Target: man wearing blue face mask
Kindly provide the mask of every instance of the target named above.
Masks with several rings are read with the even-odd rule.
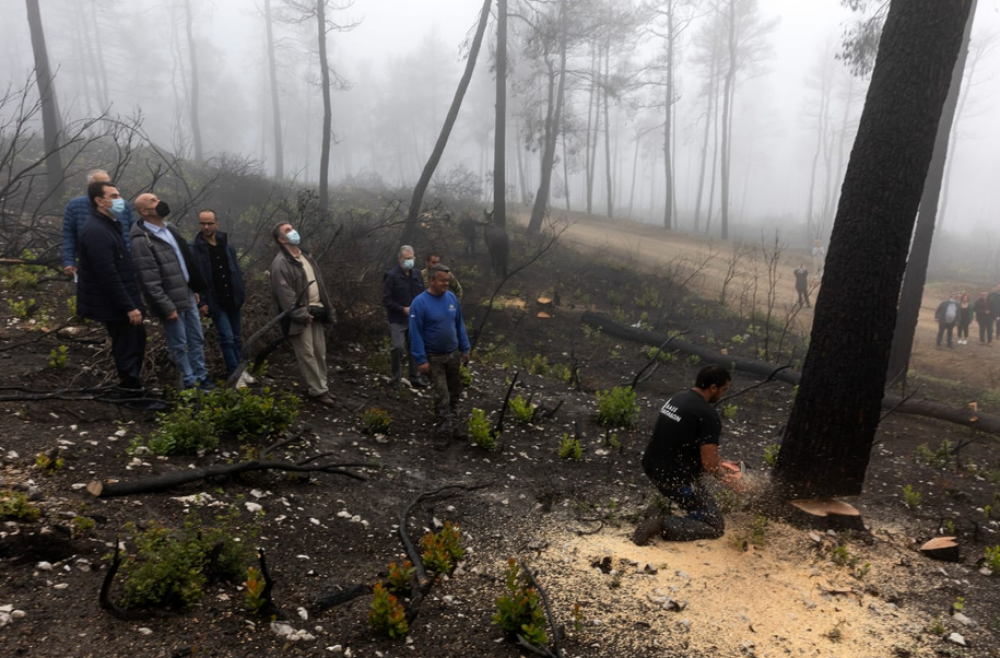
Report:
[[[272,262],[270,269],[270,281],[277,312],[291,311],[282,321],[281,326],[284,334],[292,345],[301,373],[307,384],[309,394],[314,401],[326,407],[336,407],[336,400],[329,394],[326,355],[326,337],[325,328],[333,324],[334,314],[319,268],[314,260],[300,248],[300,236],[290,223],[283,222],[273,227],[272,236],[279,247],[279,252]]]
[[[426,289],[420,272],[414,269],[415,260],[413,247],[405,245],[398,250],[398,265],[383,276],[383,304],[387,311],[392,346],[391,351],[391,387],[400,388],[402,363],[405,354],[408,364],[410,385],[421,389],[428,385],[421,376],[409,348],[409,314],[412,301]]]

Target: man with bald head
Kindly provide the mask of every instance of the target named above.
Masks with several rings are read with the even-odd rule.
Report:
[[[204,356],[204,341],[199,312],[200,293],[204,293],[207,287],[184,238],[166,219],[170,212],[168,205],[151,192],[138,196],[135,202],[136,212],[139,216],[131,231],[131,253],[141,289],[147,298],[150,312],[162,321],[171,358],[180,373],[183,388],[215,388],[208,380]]]
[[[85,223],[92,215],[92,207],[90,197],[86,194],[70,200],[65,209],[63,224],[63,268],[67,275],[75,275],[78,267],[77,261],[80,242],[80,233]],[[134,219],[131,207],[126,201],[123,210],[113,217],[122,227],[122,233],[126,250],[129,248],[129,235]],[[88,186],[94,183],[110,183],[110,177],[106,171],[99,169],[88,172],[86,180]]]

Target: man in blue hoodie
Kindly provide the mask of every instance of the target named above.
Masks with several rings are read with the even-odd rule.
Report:
[[[458,299],[449,289],[450,269],[441,263],[429,268],[428,289],[413,300],[409,310],[409,331],[412,356],[421,374],[429,375],[434,392],[435,432],[443,441],[439,449],[446,449],[453,438],[460,440],[464,438],[463,423],[457,418],[457,408],[461,393],[461,365],[468,363],[471,346],[466,331]]]

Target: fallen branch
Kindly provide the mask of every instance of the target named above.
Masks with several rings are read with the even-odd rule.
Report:
[[[285,616],[279,608],[274,604],[272,594],[274,583],[266,563],[264,547],[258,547],[257,551],[258,555],[261,575],[264,579],[265,585],[262,591],[261,596],[262,606],[257,613],[266,618],[272,618],[283,619]]]
[[[522,562],[521,567],[527,577],[534,588],[539,592],[552,633],[552,649],[549,654],[557,658],[563,658],[559,644],[559,639],[562,629],[557,625],[545,590],[541,587],[528,567]]]
[[[930,400],[902,399],[894,395],[884,395],[881,406],[894,412],[931,418],[972,428],[984,433],[1000,436],[1000,416],[990,416],[964,408],[955,408]],[[728,368],[733,375],[737,372],[765,378],[773,376],[773,380],[797,386],[802,373],[789,369],[779,368],[777,372],[772,364],[724,355],[685,341],[674,341],[673,346],[677,351],[699,356],[704,362],[718,364]],[[659,345],[668,337],[660,333],[637,329],[618,323],[610,319],[588,311],[581,317],[583,322],[599,327],[608,334],[623,339],[649,345]]]
[[[371,592],[373,588],[368,585],[355,585],[342,591],[322,596],[313,603],[313,611],[318,614],[365,595]]]
[[[135,611],[120,607],[111,600],[110,595],[114,579],[122,563],[120,538],[116,537],[113,559],[103,581],[99,596],[99,606],[117,619],[125,621],[137,621],[172,616],[167,613],[159,610]]]
[[[228,477],[243,473],[270,470],[305,473],[321,473],[339,475],[363,482],[368,480],[364,476],[341,469],[370,466],[367,464],[346,464],[328,463],[316,464],[253,460],[234,464],[223,464],[172,472],[137,481],[103,483],[96,480],[89,483],[86,490],[96,497],[107,498],[167,491],[186,484],[213,477],[224,476]]]

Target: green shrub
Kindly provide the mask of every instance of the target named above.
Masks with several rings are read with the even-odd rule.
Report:
[[[33,521],[40,517],[41,511],[29,501],[28,497],[25,493],[18,491],[0,489],[0,520],[29,521]]]
[[[88,536],[92,530],[96,527],[96,521],[92,518],[78,515],[73,517],[70,522],[71,536],[75,539],[79,539]]]
[[[539,354],[535,354],[530,358],[525,359],[522,364],[522,368],[531,374],[536,375],[545,376],[549,374],[550,368],[548,361],[548,357]]]
[[[536,407],[518,395],[509,400],[509,408],[517,421],[524,423],[531,423],[534,419]]]
[[[738,411],[738,406],[731,403],[727,403],[722,406],[721,413],[722,418],[728,420],[732,420],[735,418]]]
[[[642,289],[642,293],[634,298],[634,303],[637,308],[644,309],[648,308],[653,309],[657,309],[663,307],[663,302],[660,300],[658,292],[654,287],[644,284]]]
[[[35,464],[36,468],[42,471],[47,476],[52,475],[63,468],[66,463],[57,449],[52,456],[46,450],[37,454]]]
[[[532,645],[537,647],[544,646],[548,641],[539,593],[530,586],[530,582],[526,575],[522,574],[515,559],[510,558],[505,573],[505,594],[496,600],[497,609],[492,620],[494,625],[498,626],[511,638],[519,636]]]
[[[45,270],[44,266],[22,265],[16,265],[4,269],[0,278],[4,289],[11,293],[15,293],[37,288],[41,277]],[[34,254],[28,250],[23,250],[20,257],[26,260],[31,260],[35,258]]]
[[[143,606],[164,606],[182,609],[189,608],[201,599],[210,575],[233,583],[244,575],[251,558],[249,546],[256,539],[257,529],[255,525],[245,532],[239,531],[239,510],[235,506],[230,513],[216,517],[214,524],[202,526],[191,515],[180,530],[171,529],[155,522],[135,537],[136,552],[123,559],[123,605],[128,608]],[[127,523],[126,530],[134,532],[136,526]]]
[[[388,430],[391,423],[391,415],[385,410],[377,408],[363,410],[360,416],[362,427],[361,429],[362,433],[370,435],[379,434],[385,434]]]
[[[145,444],[154,455],[192,455],[217,448],[219,441],[216,428],[210,417],[185,406],[179,406],[170,412],[158,414],[158,424],[147,440],[141,435],[134,440],[133,447]]]
[[[495,450],[499,447],[497,439],[492,426],[484,411],[475,407],[471,413],[469,421],[469,435],[475,445],[490,451]]]
[[[635,426],[638,420],[639,412],[635,391],[629,386],[617,386],[609,390],[601,390],[597,391],[598,415],[598,420],[601,425],[607,427],[614,427],[631,428]]]
[[[911,485],[907,484],[902,491],[906,507],[912,510],[916,509],[922,504],[922,494],[913,489]]]
[[[460,374],[463,390],[471,387],[473,383],[473,377],[471,369],[465,364],[460,364]]]
[[[388,590],[397,595],[404,596],[408,596],[411,591],[411,583],[415,570],[412,564],[409,560],[405,560],[399,565],[392,563],[389,565],[386,583]]]
[[[255,614],[259,614],[266,603],[264,596],[264,591],[266,587],[266,582],[260,570],[253,566],[247,567],[246,579],[243,584],[245,589],[245,599],[248,609]]]
[[[65,369],[67,365],[67,360],[69,349],[66,345],[61,345],[50,350],[49,361],[49,366],[58,369]]]
[[[984,563],[991,571],[993,576],[1000,576],[1000,545],[992,547],[987,547],[985,550],[985,559]]]
[[[578,460],[582,457],[583,449],[578,439],[568,433],[564,433],[558,448],[558,455],[561,459],[574,460]]]
[[[947,440],[943,440],[936,450],[931,450],[927,443],[921,444],[916,448],[914,455],[914,460],[918,463],[940,469],[945,469],[954,461],[954,444]]]
[[[34,299],[28,299],[19,301],[11,300],[7,302],[13,317],[21,320],[25,320],[29,319],[32,307],[36,304]]]
[[[409,629],[404,608],[399,602],[397,598],[391,594],[380,583],[375,585],[373,592],[373,598],[368,615],[369,624],[376,633],[394,639],[402,639],[408,634]]]
[[[551,366],[549,376],[554,379],[568,385],[572,379],[572,369],[568,365],[561,363],[556,363]]]
[[[763,455],[765,463],[772,468],[776,466],[780,452],[781,445],[776,443],[765,446]]]
[[[457,562],[464,558],[466,552],[463,546],[459,530],[448,522],[438,533],[427,533],[421,540],[421,545],[423,552],[421,556],[425,566],[431,571],[440,574],[448,574],[453,571]]]
[[[66,306],[69,317],[75,317],[77,314],[77,299],[76,295],[71,295],[66,298]]]
[[[649,347],[644,351],[648,359],[655,359],[667,363],[671,363],[677,360],[677,355],[673,352],[669,352],[656,347]]]

